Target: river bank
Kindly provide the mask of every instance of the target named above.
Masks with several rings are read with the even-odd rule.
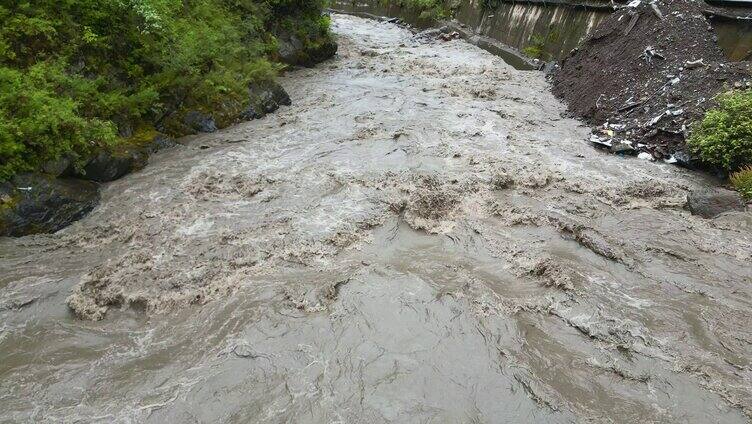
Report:
[[[690,135],[708,111],[719,106],[716,96],[731,90],[740,92],[752,89],[752,64],[748,60],[749,40],[746,23],[750,20],[748,9],[726,3],[709,5],[701,1],[666,1],[660,3],[632,2],[628,4],[564,1],[550,3],[534,1],[466,2],[431,2],[427,3],[362,1],[358,2],[337,1],[333,5],[336,9],[358,16],[379,17],[373,14],[385,14],[417,31],[433,27],[424,35],[446,39],[458,37],[499,56],[518,70],[542,69],[551,79],[554,93],[566,103],[572,116],[584,120],[593,126],[594,132],[590,139],[597,146],[617,154],[638,156],[646,160],[667,162],[717,175],[722,178],[748,164],[748,149],[733,160],[734,166],[723,165],[706,150],[691,145]],[[717,149],[731,152],[736,141],[728,140]],[[734,36],[730,36],[729,25],[735,26]],[[747,136],[738,142],[745,146]]]
[[[288,95],[273,79],[287,67],[312,66],[335,55],[336,47],[329,34],[329,17],[323,14],[323,3],[306,0],[287,2],[205,0],[198,2],[97,2],[74,0],[65,3],[49,2],[24,3],[0,6],[0,91],[0,236],[15,236],[56,231],[89,212],[99,197],[93,183],[106,183],[143,168],[152,152],[175,145],[171,139],[201,132],[212,132],[243,120],[257,119],[290,102]]]
[[[87,217],[56,233],[0,241],[0,421],[163,422],[167,421],[310,422],[459,422],[747,422],[752,414],[751,385],[752,215],[734,211],[707,220],[686,210],[688,195],[716,190],[714,180],[676,167],[604,154],[583,142],[591,131],[580,122],[563,116],[566,107],[554,98],[542,73],[516,71],[499,58],[459,40],[424,40],[394,25],[337,14],[332,23],[341,51],[333,61],[280,78],[293,103],[269,116],[212,133],[182,138],[183,149],[156,153],[146,168],[103,187],[101,204]]]

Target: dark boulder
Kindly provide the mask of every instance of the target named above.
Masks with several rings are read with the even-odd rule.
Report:
[[[324,37],[304,43],[297,35],[284,33],[277,34],[279,59],[284,63],[291,65],[298,66],[311,67],[332,57],[336,54],[338,47],[336,43],[329,37]]]
[[[191,129],[193,132],[210,133],[217,131],[217,126],[212,116],[198,111],[189,111],[184,115],[183,120],[184,125]]]
[[[278,46],[278,54],[281,62],[293,65],[298,65],[298,58],[304,47],[303,43],[297,36],[286,34],[277,36]]]
[[[118,179],[127,174],[143,168],[146,164],[148,160],[148,154],[145,148],[139,147],[129,147],[114,151],[109,151],[105,150],[101,151],[95,155],[80,169],[74,169],[72,173],[74,177],[99,182],[108,182]]]
[[[26,174],[17,176],[8,182],[0,184],[0,236],[10,236],[17,237],[31,234],[56,232],[84,216],[96,206],[99,200],[98,184],[92,182],[69,178],[55,178],[51,176],[39,174]]]
[[[638,153],[636,149],[630,143],[626,142],[616,142],[608,149],[613,153],[621,155],[635,155]]]
[[[689,193],[687,201],[687,207],[692,214],[700,216],[704,218],[713,218],[725,212],[738,211],[743,211],[745,208],[745,204],[738,193],[727,189],[716,189],[714,190],[703,190],[693,191]]]
[[[51,175],[56,177],[64,174],[68,170],[70,169],[72,162],[71,158],[66,157],[62,157],[55,160],[51,160],[43,164],[41,170],[43,173]]]
[[[276,110],[282,105],[291,105],[291,100],[284,88],[274,81],[264,81],[251,84],[249,88],[249,103],[245,110],[240,114],[240,118],[244,120],[258,119]]]
[[[172,138],[162,134],[158,134],[150,143],[143,147],[148,154],[152,154],[161,150],[174,147],[178,145]]]

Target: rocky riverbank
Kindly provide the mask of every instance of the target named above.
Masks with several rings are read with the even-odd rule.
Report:
[[[212,112],[201,112],[196,110],[180,111],[176,110],[166,116],[164,120],[153,124],[159,131],[151,130],[143,134],[128,134],[135,141],[119,145],[115,148],[98,150],[80,164],[75,164],[71,158],[64,158],[45,164],[38,173],[17,175],[8,181],[0,183],[0,236],[16,237],[33,234],[55,232],[84,216],[95,207],[99,198],[97,183],[108,183],[143,168],[148,162],[148,157],[157,151],[179,145],[174,142],[174,137],[200,133],[211,133],[227,126],[254,119],[259,119],[283,106],[290,106],[291,99],[283,87],[274,81],[263,81],[250,84],[246,101],[240,102],[228,102],[223,109]],[[337,45],[330,37],[306,44],[293,34],[280,34],[279,39],[279,60],[288,65],[310,67],[330,58],[336,53]]]

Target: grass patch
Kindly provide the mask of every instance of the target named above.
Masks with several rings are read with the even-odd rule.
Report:
[[[730,175],[730,181],[734,188],[747,200],[752,200],[752,166],[747,166]]]

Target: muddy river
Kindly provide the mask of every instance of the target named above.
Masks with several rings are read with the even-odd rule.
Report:
[[[103,201],[90,216],[55,234],[0,240],[0,422],[295,423],[636,423],[744,423],[752,414],[752,213],[736,213],[709,220],[688,214],[684,207],[688,191],[713,184],[702,176],[668,165],[604,154],[587,144],[588,127],[563,115],[564,106],[552,97],[542,73],[514,70],[499,58],[459,40],[444,42],[419,38],[396,26],[338,14],[332,22],[341,47],[338,57],[313,69],[291,72],[281,79],[294,103],[263,119],[181,140],[182,145],[155,155],[146,169],[103,187]]]

